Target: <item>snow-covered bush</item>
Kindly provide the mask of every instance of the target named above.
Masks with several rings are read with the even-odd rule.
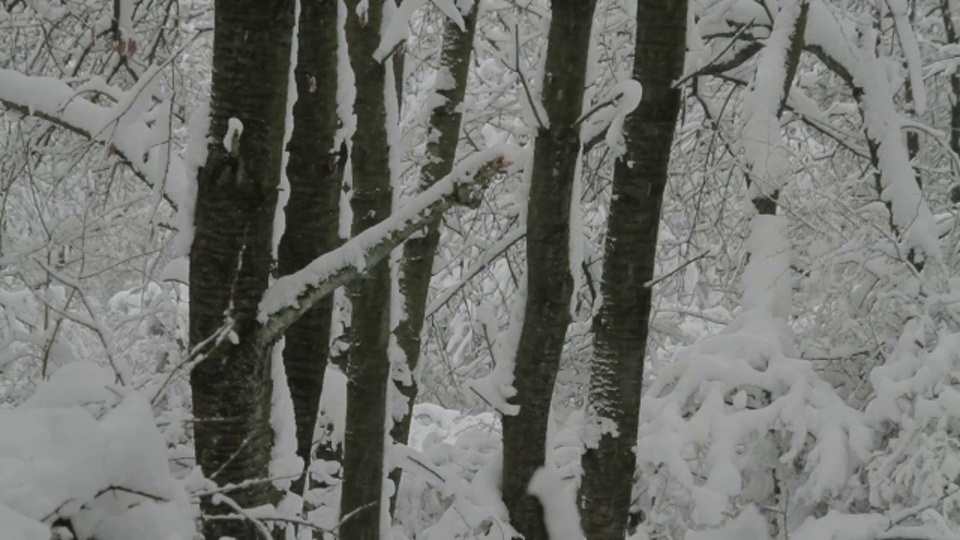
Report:
[[[181,484],[170,475],[165,441],[156,427],[149,401],[142,395],[114,385],[114,373],[91,362],[75,362],[62,367],[29,398],[15,409],[0,410],[0,535],[6,540],[50,540],[52,525],[72,530],[78,540],[192,540],[195,531],[190,501]]]
[[[793,528],[822,502],[842,494],[851,475],[867,460],[874,445],[873,434],[861,412],[848,406],[808,361],[798,358],[793,336],[786,324],[763,309],[743,311],[723,332],[678,351],[672,363],[661,371],[643,401],[638,451],[641,473],[639,508],[648,518],[648,530],[677,535],[685,529],[717,526],[749,504],[775,504],[773,511],[787,517],[784,526]]]

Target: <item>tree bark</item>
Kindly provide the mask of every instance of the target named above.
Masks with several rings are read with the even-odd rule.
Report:
[[[569,322],[572,287],[569,254],[571,196],[576,163],[580,153],[579,126],[575,123],[581,112],[588,52],[596,0],[553,0],[542,95],[548,124],[539,128],[536,139],[529,197],[527,225],[527,300],[515,364],[515,404],[520,406],[519,415],[503,417],[503,498],[509,512],[511,525],[528,540],[547,540],[543,511],[537,500],[526,492],[533,473],[544,465],[546,438],[553,390]]]
[[[352,305],[350,347],[347,360],[347,409],[344,441],[343,484],[341,500],[341,517],[346,518],[340,529],[341,538],[353,540],[379,540],[384,461],[386,390],[389,373],[388,355],[391,283],[390,263],[385,259],[380,261],[346,289]],[[353,190],[351,204],[354,216],[352,228],[354,236],[389,216],[392,204],[385,96],[386,67],[374,59],[373,54],[379,44],[384,0],[370,0],[364,12],[357,14],[358,0],[347,0],[346,36],[350,62],[356,78],[356,98],[354,108],[357,119],[357,129],[353,136],[352,151]]]
[[[293,110],[293,128],[288,146],[289,156],[286,171],[291,193],[285,211],[285,230],[278,249],[278,270],[281,275],[292,274],[339,245],[339,206],[343,168],[346,158],[346,146],[336,148],[335,138],[338,127],[337,103],[338,73],[338,3],[333,0],[303,0],[299,21],[297,65],[294,72],[298,95]],[[328,296],[286,330],[283,358],[296,418],[297,453],[307,467],[311,459],[311,450],[330,338],[333,298]],[[291,486],[296,493],[302,492],[304,476]]]
[[[592,367],[588,401],[594,413],[615,423],[617,434],[603,433],[596,448],[588,448],[582,459],[584,470],[580,494],[582,524],[587,540],[623,540],[626,536],[636,459],[634,451],[637,436],[643,368],[651,304],[651,288],[645,284],[653,279],[662,196],[667,181],[670,152],[681,100],[681,89],[671,87],[682,72],[684,58],[687,2],[672,0],[643,0],[638,4],[636,45],[633,75],[643,86],[643,100],[625,124],[626,153],[615,165],[612,197],[607,229],[601,287],[602,305],[593,323],[595,334],[595,356]]]
[[[197,462],[206,475],[222,485],[267,477],[273,436],[269,421],[272,389],[269,349],[255,339],[259,326],[256,317],[260,298],[267,287],[272,258],[272,229],[280,177],[294,4],[292,0],[216,0],[215,8],[214,60],[208,157],[198,176],[198,189],[190,270],[190,341],[193,348],[219,333],[226,323],[233,325],[226,345],[214,348],[191,372]],[[205,520],[204,535],[213,540],[227,535],[241,540],[261,538],[256,529],[246,521]],[[279,494],[268,481],[229,493],[242,508],[278,502]],[[230,513],[230,508],[204,497],[200,506],[205,515]],[[243,133],[223,143],[232,117],[243,123]]]
[[[428,124],[427,163],[423,168],[420,184],[422,189],[428,188],[451,172],[458,145],[462,114],[458,111],[465,93],[476,26],[478,9],[475,3],[470,13],[464,16],[465,27],[463,31],[451,20],[447,20],[444,29],[440,69],[449,72],[449,81],[436,89],[436,94],[444,102],[432,111]],[[394,331],[398,344],[406,359],[410,379],[406,381],[395,381],[399,391],[406,399],[410,408],[393,426],[391,437],[396,442],[405,444],[408,440],[412,409],[419,389],[414,375],[421,352],[421,336],[429,287],[435,255],[440,236],[441,217],[437,216],[425,227],[422,235],[408,239],[403,248],[399,277],[399,288],[403,303],[403,316]],[[390,478],[400,491],[401,469],[397,468],[390,472]],[[391,515],[395,507],[396,492],[391,499]]]

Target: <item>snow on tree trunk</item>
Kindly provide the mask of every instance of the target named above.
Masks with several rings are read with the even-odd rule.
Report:
[[[340,510],[342,517],[347,517],[340,529],[341,537],[359,540],[380,540],[382,500],[386,400],[389,366],[388,354],[391,282],[389,261],[384,259],[367,269],[361,277],[348,286],[347,293],[352,306],[351,332],[346,371],[347,379],[347,413],[344,440],[343,481]],[[387,81],[385,66],[372,57],[379,44],[385,2],[380,0],[366,1],[347,0],[346,36],[349,58],[356,81],[355,112],[358,124],[353,135],[351,155],[353,186],[351,197],[354,235],[374,226],[390,215],[392,203],[385,88]]]
[[[475,3],[469,12],[462,17],[462,27],[449,18],[444,25],[443,46],[433,100],[437,103],[431,112],[428,127],[430,135],[427,144],[428,163],[422,169],[420,184],[422,188],[429,187],[451,172],[458,144],[462,114],[460,108],[466,89],[478,9]],[[399,277],[399,289],[403,299],[403,305],[399,323],[393,331],[406,362],[403,380],[393,378],[397,388],[407,402],[406,412],[394,424],[391,434],[394,443],[407,444],[411,418],[410,413],[417,395],[418,387],[414,374],[420,358],[422,332],[427,298],[436,250],[439,242],[441,220],[439,216],[429,223],[422,234],[411,238],[404,244]],[[399,489],[401,468],[391,470],[390,477]],[[395,504],[395,495],[391,500],[391,511]]]
[[[191,371],[197,461],[207,476],[223,485],[268,477],[273,435],[270,422],[272,392],[270,350],[257,339],[259,301],[267,288],[272,258],[272,230],[280,177],[294,5],[293,0],[218,2],[215,6],[214,68],[210,106],[211,121],[207,161],[199,173],[194,235],[190,268],[190,342],[193,348],[221,332],[225,324],[230,324],[229,337]],[[228,536],[241,540],[262,538],[256,527],[244,520],[205,520],[203,529],[207,539]],[[243,508],[276,503],[280,496],[271,483],[264,482],[231,492],[231,498]],[[208,515],[231,513],[231,508],[210,497],[203,497],[200,508]],[[234,129],[226,147],[223,143],[231,124],[244,126],[242,132]]]
[[[799,62],[809,5],[805,2],[791,0],[783,4],[774,19],[773,28],[760,53],[755,78],[745,99],[744,115],[747,119],[741,132],[744,148],[744,159],[748,167],[749,199],[760,214],[771,215],[776,214],[777,199],[789,176],[789,152],[784,143],[780,120]]]
[[[578,119],[581,109],[595,0],[553,0],[542,88],[543,108],[549,121],[539,127],[536,138],[527,217],[527,246],[528,284],[524,320],[516,356],[515,373],[516,395],[513,402],[520,407],[519,415],[503,417],[504,445],[503,496],[510,515],[511,525],[528,540],[547,540],[543,511],[537,499],[526,492],[534,472],[544,465],[546,440],[553,390],[570,316],[572,281],[569,265],[570,206],[574,175],[580,148]]]
[[[785,320],[791,315],[790,249],[785,218],[775,216],[778,196],[790,177],[789,152],[785,144],[780,119],[798,66],[809,7],[805,1],[792,0],[784,3],[774,19],[773,28],[760,53],[756,73],[745,103],[745,122],[742,132],[745,150],[744,158],[749,171],[750,186],[748,196],[759,214],[750,221],[751,232],[745,246],[750,258],[745,269],[743,278],[744,290],[742,303],[744,309],[763,309]]]
[[[290,185],[290,197],[285,209],[285,230],[278,249],[278,270],[281,275],[292,274],[339,245],[339,206],[343,168],[346,160],[346,145],[336,143],[338,125],[337,104],[338,72],[338,2],[334,0],[301,1],[295,76],[297,95],[293,110],[293,131],[288,145],[289,157],[286,172]],[[297,453],[308,466],[329,344],[334,299],[330,296],[321,301],[286,330],[283,360],[294,405],[296,424]],[[297,493],[303,488],[302,479],[293,485]]]
[[[639,3],[636,17],[637,29],[633,75],[643,86],[643,98],[635,112],[626,118],[624,133],[626,153],[615,164],[612,197],[607,229],[601,286],[602,303],[594,321],[595,356],[592,365],[588,402],[590,409],[589,422],[596,422],[599,433],[588,441],[582,461],[584,470],[580,495],[580,505],[584,531],[588,540],[620,540],[625,537],[636,461],[635,449],[640,405],[640,394],[651,304],[651,289],[646,283],[653,279],[662,196],[667,179],[670,150],[683,90],[671,87],[683,68],[687,4],[668,0]]]

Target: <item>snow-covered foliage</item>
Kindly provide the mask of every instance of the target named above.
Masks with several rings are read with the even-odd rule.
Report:
[[[14,409],[0,410],[0,429],[4,435],[0,441],[0,529],[9,540],[48,540],[51,536],[51,527],[65,527],[78,539],[121,540],[132,538],[164,540],[192,540],[194,533],[193,513],[185,488],[170,475],[166,444],[155,423],[149,402],[144,395],[115,386],[113,373],[93,363],[80,361],[61,368],[30,397]]]
[[[960,4],[948,1],[702,0],[690,2],[682,108],[662,211],[637,461],[632,540],[957,538],[960,533],[960,281],[957,277],[960,216],[951,194],[960,181],[960,156],[948,145],[960,92],[951,82],[960,68],[960,47],[945,36],[948,22],[960,29]],[[218,490],[196,471],[188,378],[193,361],[186,325],[190,245],[197,170],[206,162],[212,2],[201,1],[112,3],[27,0],[0,9],[0,314],[0,538],[46,540],[52,527],[71,527],[79,539],[192,538],[198,498]],[[409,442],[392,446],[387,459],[404,470],[391,533],[396,540],[503,539],[512,533],[498,487],[501,465],[499,415],[517,415],[512,364],[525,301],[525,260],[530,141],[549,122],[538,99],[550,2],[484,0],[480,10],[455,171],[465,180],[478,162],[507,147],[515,164],[486,188],[479,206],[445,213],[424,326],[422,363],[408,377],[421,381]],[[589,372],[612,169],[624,149],[623,124],[644,97],[641,82],[630,79],[637,0],[600,0],[595,18],[581,128],[582,150],[570,244],[576,288],[563,363],[554,398],[549,462],[530,488],[548,510],[555,539],[579,538],[572,504],[581,472],[580,453],[607,427],[585,422],[584,383]],[[443,23],[462,23],[470,0],[403,0],[384,28],[378,57],[404,52],[395,181],[398,215],[409,215],[431,135],[426,123],[450,77],[438,66]],[[290,495],[280,507],[253,509],[247,517],[270,525],[299,514],[301,531],[337,528],[340,473],[337,457],[346,428],[345,375],[334,366],[326,372],[317,437],[323,456],[308,465],[312,482],[302,501]],[[285,490],[302,466],[293,454],[291,409],[278,348],[273,363],[273,460],[268,483]],[[345,265],[363,269],[357,243],[275,283],[261,303],[263,321],[298,302],[297,294]],[[348,141],[354,127],[352,74],[344,68],[339,84],[340,136]],[[786,86],[788,51],[804,9],[808,9],[796,77]],[[750,200],[773,199],[777,215],[757,215]],[[237,120],[223,143],[230,149],[244,126]]]

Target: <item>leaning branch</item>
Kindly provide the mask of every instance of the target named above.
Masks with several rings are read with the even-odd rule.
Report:
[[[497,173],[503,172],[513,164],[522,162],[518,157],[519,149],[511,145],[498,145],[477,153],[466,159],[450,174],[410,201],[388,218],[359,234],[340,247],[316,259],[302,270],[279,279],[265,293],[261,301],[258,319],[262,326],[257,338],[257,344],[265,348],[274,342],[307,311],[336,289],[362,276],[363,272],[388,256],[392,250],[449,208],[460,205],[475,207],[479,202],[481,192]]]

